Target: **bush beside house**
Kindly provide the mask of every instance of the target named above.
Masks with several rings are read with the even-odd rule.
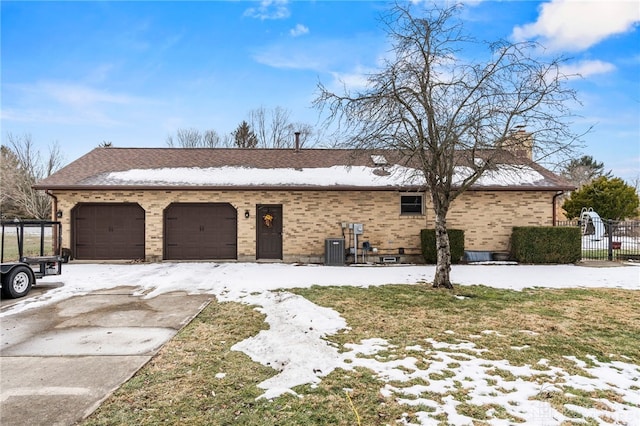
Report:
[[[512,258],[521,263],[573,263],[578,262],[581,258],[581,232],[580,228],[574,227],[514,227],[512,235]]]
[[[420,234],[421,236],[421,248],[424,259],[427,264],[437,264],[436,238],[434,229],[422,229]],[[455,264],[459,263],[464,255],[464,231],[457,229],[447,229],[450,241],[451,257],[451,263]]]

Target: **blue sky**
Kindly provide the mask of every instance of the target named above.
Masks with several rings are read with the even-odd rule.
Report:
[[[235,1],[165,2],[1,2],[1,127],[3,144],[9,132],[15,135],[29,134],[44,154],[51,143],[57,141],[67,162],[73,161],[106,140],[123,147],[166,147],[166,137],[180,128],[213,129],[222,135],[233,131],[252,109],[281,107],[291,111],[290,121],[317,124],[318,112],[311,107],[318,81],[337,89],[341,80],[356,88],[363,80],[365,73],[374,71],[389,47],[378,19],[388,5],[381,1],[271,1],[255,2]],[[466,29],[480,39],[538,40],[547,47],[547,53],[569,57],[568,72],[582,74],[583,78],[570,81],[583,105],[574,107],[576,133],[595,125],[580,153],[594,156],[616,175],[630,180],[640,176],[640,5],[636,0],[582,1],[553,0],[547,1],[467,1],[463,14]]]

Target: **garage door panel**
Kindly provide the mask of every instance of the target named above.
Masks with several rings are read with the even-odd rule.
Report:
[[[165,210],[165,260],[212,260],[237,259],[237,213],[234,207],[225,203],[174,203]]]
[[[101,204],[80,204],[73,209],[73,250],[75,259],[88,260],[130,260],[141,259],[145,257],[145,211],[137,204],[105,203]]]

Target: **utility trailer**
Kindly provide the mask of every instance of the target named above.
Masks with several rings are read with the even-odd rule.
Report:
[[[0,253],[1,290],[4,297],[17,298],[27,295],[32,286],[36,284],[36,279],[49,275],[60,275],[63,261],[61,242],[61,223],[56,221],[26,220],[16,220],[12,221],[1,221],[2,235]]]

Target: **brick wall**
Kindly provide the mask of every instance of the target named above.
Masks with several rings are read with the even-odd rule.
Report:
[[[554,193],[541,191],[468,191],[455,200],[450,209],[447,223],[450,228],[465,229],[465,249],[472,250],[505,251],[509,250],[509,244],[512,228],[516,226],[552,226],[553,210],[552,201]]]
[[[433,216],[427,196],[424,215],[400,215],[400,193],[395,191],[167,191],[165,190],[100,192],[80,191],[57,191],[53,194],[58,198],[58,210],[63,211],[63,246],[71,247],[71,211],[77,203],[112,202],[137,202],[145,211],[145,251],[147,261],[161,260],[163,252],[163,210],[173,202],[227,202],[234,206],[238,213],[237,245],[238,261],[253,261],[256,256],[256,222],[255,213],[257,204],[283,204],[283,261],[322,262],[324,253],[324,239],[344,236],[341,223],[363,223],[364,233],[358,241],[369,241],[381,254],[396,255],[402,247],[405,253],[404,261],[420,261],[419,229],[432,227]],[[449,227],[465,229],[466,235],[466,248],[474,250],[507,250],[512,226],[533,225],[550,225],[552,216],[551,199],[554,193],[544,192],[467,192],[454,202],[448,220]],[[349,248],[352,239],[347,228],[345,237]],[[250,211],[250,219],[245,219],[244,210]]]

